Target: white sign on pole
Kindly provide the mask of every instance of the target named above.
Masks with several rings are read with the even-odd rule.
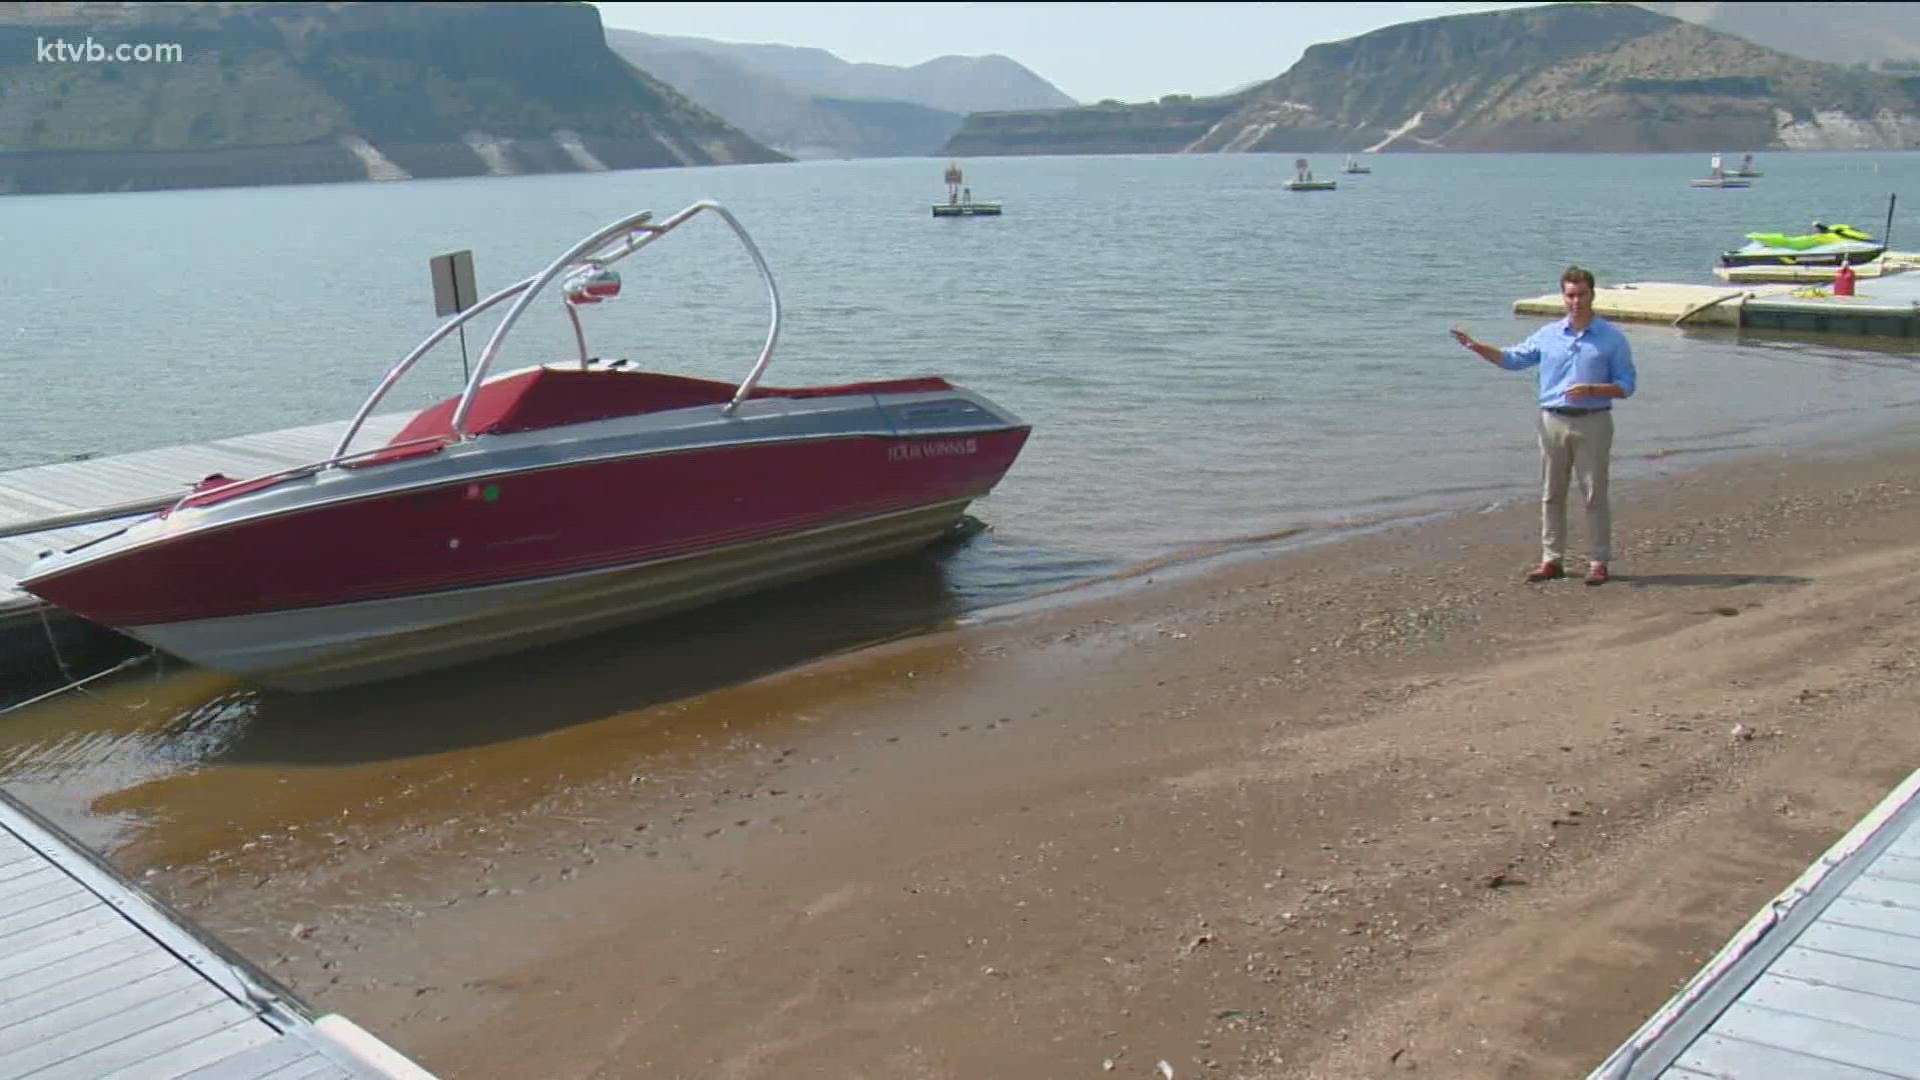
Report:
[[[446,316],[467,310],[477,299],[471,250],[463,250],[431,258],[430,267],[437,316]]]

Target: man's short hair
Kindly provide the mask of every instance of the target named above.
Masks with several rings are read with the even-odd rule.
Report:
[[[1568,267],[1559,280],[1562,286],[1569,283],[1584,284],[1590,292],[1597,289],[1594,276],[1590,271],[1577,265]]]

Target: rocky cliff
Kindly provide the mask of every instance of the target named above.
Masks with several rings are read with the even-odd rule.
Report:
[[[0,192],[70,192],[619,169],[786,160],[608,51],[596,8],[573,3],[421,4],[35,4],[0,5]]]
[[[1019,111],[971,114],[941,151],[944,156],[1170,153],[1183,152],[1203,139],[1247,103],[1247,92],[1220,98],[1190,99],[1174,96],[1160,103],[1140,105],[1107,104],[1067,110]]]
[[[1188,105],[1184,114],[1164,104],[971,117],[945,149],[950,154],[1113,152],[1086,136],[1090,127],[1131,131],[1142,152],[1477,151],[1645,151],[1920,147],[1920,80],[1904,80],[1796,58],[1628,4],[1566,4],[1441,18],[1394,26],[1343,42],[1312,46],[1286,74],[1232,97]],[[1215,104],[1228,106],[1204,131],[1186,139],[1196,119]]]

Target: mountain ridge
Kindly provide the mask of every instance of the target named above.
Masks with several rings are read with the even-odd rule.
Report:
[[[1802,58],[1845,65],[1884,64],[1889,61],[1920,62],[1920,19],[1907,4],[1845,2],[1789,3],[1742,0],[1736,3],[1712,2],[1667,2],[1639,3],[1641,7],[1739,37],[1759,45]]]
[[[728,59],[753,72],[821,96],[845,99],[897,100],[955,113],[1016,109],[1071,107],[1079,103],[1019,62],[998,53],[975,56],[945,55],[907,66],[848,61],[827,50],[815,47],[764,43],[740,43],[680,35],[658,35],[615,28],[608,33],[641,39],[658,51],[672,49]]]
[[[1434,18],[1392,26],[1347,40],[1313,45],[1286,73],[1237,95],[1188,101],[1180,108],[1152,105],[972,116],[942,151],[953,156],[1010,153],[1107,153],[1119,141],[1139,152],[1177,153],[1423,150],[1644,152],[1686,150],[1920,147],[1920,84],[1801,59],[1629,4],[1563,4]],[[1204,119],[1208,128],[1196,138],[1192,129]]]
[[[931,155],[940,149],[970,111],[1070,104],[1073,100],[1018,63],[1003,57],[942,57],[909,67],[848,62],[823,49],[796,46],[728,43],[704,38],[648,34],[637,30],[609,28],[608,46],[637,68],[653,74],[765,144],[799,158]]]

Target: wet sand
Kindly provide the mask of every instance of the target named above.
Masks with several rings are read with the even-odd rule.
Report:
[[[321,1010],[341,1011],[441,1075],[468,1077],[1150,1077],[1164,1060],[1178,1077],[1572,1076],[1595,1066],[1766,901],[1919,762],[1920,451],[1893,448],[1854,461],[1770,458],[1616,487],[1617,578],[1605,588],[1518,580],[1535,555],[1536,509],[1527,504],[1224,566],[1093,601],[784,666],[773,657],[737,686],[693,680],[652,700],[500,701],[510,681],[467,691],[526,714],[517,728],[462,732],[462,679],[424,685],[405,708],[363,697],[281,709],[238,760],[131,788],[120,800],[164,822],[114,859]],[[320,750],[330,721],[392,732],[389,754]],[[585,649],[582,672],[623,657]]]

